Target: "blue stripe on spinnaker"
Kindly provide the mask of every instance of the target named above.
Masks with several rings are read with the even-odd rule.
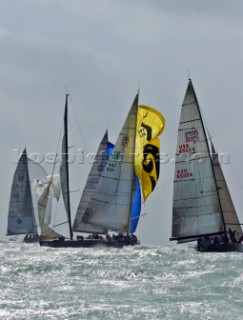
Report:
[[[131,219],[131,223],[130,232],[133,233],[136,231],[137,225],[138,223],[141,210],[141,192],[140,185],[138,177],[136,177],[136,190],[132,205]],[[108,142],[108,157],[110,157],[114,148],[114,144],[113,144],[110,142]]]

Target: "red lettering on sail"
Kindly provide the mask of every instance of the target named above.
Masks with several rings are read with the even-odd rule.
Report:
[[[193,176],[193,173],[190,172],[189,173],[187,169],[178,169],[177,172],[177,179],[179,179],[188,178]]]
[[[195,147],[190,147],[188,143],[184,144],[180,144],[179,147],[179,151],[180,155],[182,153],[191,153],[195,152]]]

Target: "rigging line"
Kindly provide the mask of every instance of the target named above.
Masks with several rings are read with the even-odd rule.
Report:
[[[206,139],[206,144],[208,153],[210,153],[210,149],[209,144],[207,138],[207,134],[205,128],[205,122],[203,118],[202,111],[199,104],[197,97],[192,84],[191,85],[194,92],[196,104],[198,110],[199,116],[201,119],[202,129]],[[216,188],[218,198],[220,208],[221,216],[223,224],[225,236],[226,236],[226,227],[223,212],[222,206],[222,202],[221,202],[218,189]],[[212,158],[210,158],[212,173],[213,171],[213,177],[215,184],[216,187],[217,187],[216,181],[215,172],[213,168],[213,165]]]
[[[52,179],[54,174],[54,172],[56,165],[59,160],[60,159],[57,159],[58,152],[60,144],[61,137],[64,124],[62,120],[62,123],[61,128],[58,140],[58,142],[56,150],[54,163],[51,175],[51,178],[50,183],[52,183]]]
[[[65,224],[69,223],[69,221],[65,221],[65,222],[60,223],[53,226],[54,228]]]
[[[188,79],[189,81],[191,78],[190,69],[189,67],[187,71]]]
[[[142,202],[144,208],[144,212],[145,213],[141,214],[142,218],[142,240],[144,243],[145,234],[144,230],[145,220],[147,215],[147,211],[145,202],[143,200],[143,204]]]
[[[69,96],[70,98],[70,100],[73,112],[74,112],[76,123],[80,134],[83,141],[84,147],[85,147],[85,151],[88,155],[88,148],[85,142],[85,141],[80,125],[77,119],[78,119],[77,113],[76,112],[75,107],[72,100],[71,96]]]
[[[148,214],[146,212],[144,213],[131,218],[130,221],[131,221],[144,216]]]
[[[58,142],[56,150],[54,163],[51,174],[51,178],[49,182],[47,183],[51,186],[53,179],[54,171],[56,166],[57,160],[58,151],[60,143],[61,137],[62,132],[64,124],[62,120],[62,123],[61,128],[58,140]],[[57,206],[58,208],[57,204],[55,210],[53,217],[52,221],[51,222],[53,226],[54,223],[56,218]]]
[[[215,136],[215,140],[216,139],[218,144],[220,145],[220,149],[224,152],[224,148],[222,144],[220,142],[211,123],[210,119],[205,111],[205,110],[200,107],[202,114],[204,120],[205,118],[204,125],[207,131],[208,135],[208,140],[212,141],[212,140]],[[209,127],[210,125],[210,129],[212,133],[213,131],[213,136],[211,133],[210,135]]]
[[[140,215],[143,216],[147,215],[147,213],[146,204],[144,200],[142,203],[144,207],[144,213]]]
[[[231,164],[230,162],[230,166],[232,171],[240,186],[243,191],[243,185],[239,178],[239,174],[238,176],[235,170]]]
[[[54,223],[56,219],[57,211],[58,207],[59,208],[58,204],[58,200],[55,206],[55,210],[53,215],[53,219],[52,219],[51,223],[54,229]]]
[[[223,151],[221,152],[225,152],[225,150],[222,144],[215,133],[214,131],[214,136],[210,135],[209,130],[207,124],[208,123],[209,123],[211,128],[212,128],[212,126],[207,115],[203,109],[202,115],[203,113],[203,116],[207,121],[204,122],[208,133],[209,139],[210,140],[212,141],[212,139],[215,135],[215,140],[217,140],[218,146],[219,144],[221,150]],[[243,191],[243,185],[240,179],[231,163],[230,161],[230,167],[236,179],[239,184],[239,185]]]
[[[69,141],[68,150],[68,154],[71,155],[71,156],[73,160],[70,163],[68,160],[68,164],[70,169],[70,176],[71,176],[70,180],[77,188],[81,188],[81,185],[82,181],[80,177],[81,175],[81,168],[80,164],[84,164],[82,159],[80,163],[78,159],[80,155],[84,158],[84,148],[79,148],[80,146],[80,141],[82,138],[80,139],[80,135],[79,133],[77,134],[78,123],[76,114],[73,106],[71,103],[71,97],[69,94],[69,104],[68,129]],[[74,169],[71,170],[71,164],[72,164]],[[72,109],[72,112],[69,111]],[[70,157],[67,158],[70,160]],[[76,151],[75,149],[76,146]]]

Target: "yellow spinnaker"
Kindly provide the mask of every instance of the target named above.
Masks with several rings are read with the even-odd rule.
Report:
[[[135,171],[140,181],[142,188],[144,202],[149,195],[154,189],[158,180],[159,176],[160,160],[160,140],[156,137],[163,132],[165,124],[165,120],[161,113],[154,109],[148,106],[142,105],[138,106],[137,125],[136,143],[135,156]]]

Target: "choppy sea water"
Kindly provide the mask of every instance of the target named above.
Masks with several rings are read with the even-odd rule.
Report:
[[[49,319],[68,319],[72,320],[89,319],[186,319],[228,319],[243,319],[243,253],[198,253],[191,246],[183,245],[172,247],[138,246],[120,249],[112,248],[81,248],[63,249],[43,248],[36,244],[12,243],[0,243],[0,319]]]

